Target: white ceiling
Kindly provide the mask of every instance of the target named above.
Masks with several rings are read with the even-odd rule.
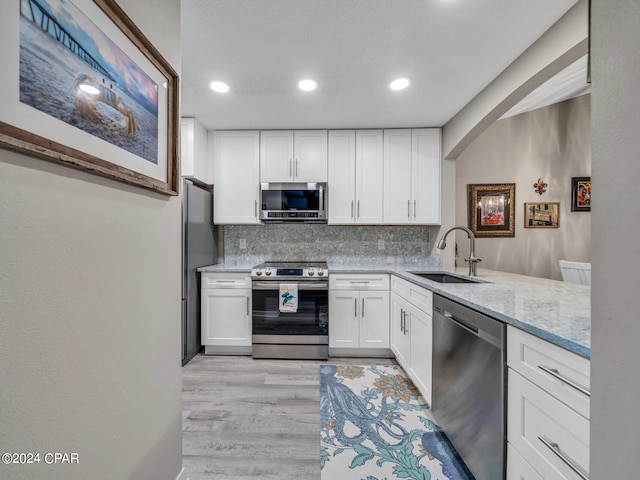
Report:
[[[442,126],[486,86],[569,9],[576,0],[182,0],[182,30],[181,115],[197,117],[207,129],[364,128]],[[397,92],[388,89],[389,81],[400,76],[410,77],[412,83],[407,90]],[[311,93],[300,92],[295,85],[304,77],[316,78],[319,87]],[[207,85],[213,80],[222,80],[230,85],[230,92],[223,95],[214,93]]]

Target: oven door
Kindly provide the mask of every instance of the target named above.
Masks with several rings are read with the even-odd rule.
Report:
[[[281,312],[279,306],[279,291],[280,281],[254,281],[252,293],[252,327],[253,343],[310,344],[328,344],[328,281],[318,281],[298,282],[298,308],[296,312]]]

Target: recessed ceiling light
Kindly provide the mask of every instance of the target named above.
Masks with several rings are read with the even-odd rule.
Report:
[[[216,92],[221,93],[225,93],[229,91],[229,87],[226,83],[219,81],[212,81],[210,84],[210,88]]]
[[[317,86],[317,83],[313,80],[309,79],[305,79],[298,82],[298,86],[301,90],[306,91],[310,91],[314,90]]]
[[[398,78],[390,83],[389,87],[393,90],[402,90],[408,87],[408,86],[410,82],[407,78]]]

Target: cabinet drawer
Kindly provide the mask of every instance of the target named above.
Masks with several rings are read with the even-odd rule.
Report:
[[[251,288],[251,278],[249,275],[242,273],[209,273],[203,272],[201,278],[201,288]]]
[[[526,378],[566,404],[588,419],[590,418],[590,396],[576,387],[581,387],[588,391],[590,387],[590,361],[587,359],[509,325],[507,335],[508,342],[507,357],[508,366]],[[564,380],[554,377],[553,371],[557,372]],[[572,382],[576,386],[571,386]]]
[[[508,443],[507,446],[507,467],[506,480],[544,480],[523,458],[512,445]]]
[[[411,283],[401,278],[394,275],[391,275],[390,287],[392,292],[396,293],[402,297],[406,298],[408,294],[408,290],[411,284]]]
[[[330,274],[329,281],[330,289],[368,290],[389,290],[389,274]]]
[[[398,277],[392,274],[391,283],[391,290],[396,293],[427,314],[432,315],[433,305],[433,294],[430,290]]]
[[[589,466],[589,437],[590,433],[588,420],[511,369],[509,369],[508,386],[508,440],[530,465],[546,480],[562,479],[577,480],[581,478],[569,465],[573,465],[588,476]]]

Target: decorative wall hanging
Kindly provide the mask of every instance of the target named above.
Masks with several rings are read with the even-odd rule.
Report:
[[[524,215],[524,224],[525,228],[559,228],[560,222],[560,202],[548,202],[540,203],[532,202],[523,204],[525,208]]]
[[[591,177],[572,177],[571,210],[573,212],[586,211],[590,211],[591,207]]]
[[[546,193],[546,188],[548,184],[544,182],[541,178],[539,178],[536,183],[532,184],[536,192],[540,195],[542,195],[545,191]]]
[[[178,75],[114,0],[15,0],[0,3],[0,60],[3,66],[0,70],[0,93],[3,103],[0,112],[0,146],[20,151],[169,195],[178,195]]]
[[[515,202],[515,184],[467,184],[468,216],[469,227],[477,237],[515,237],[515,212],[513,206]]]

